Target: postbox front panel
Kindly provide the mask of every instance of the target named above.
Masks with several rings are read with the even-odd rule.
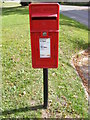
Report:
[[[35,68],[57,68],[58,66],[58,51],[59,35],[59,17],[58,19],[59,15],[59,11],[58,4],[33,4],[29,6],[30,18],[30,24],[31,40],[31,44],[32,60],[32,67]],[[46,8],[50,10],[48,12],[46,9]],[[42,12],[43,10],[44,12],[44,13]],[[41,9],[41,13],[40,11]],[[52,9],[54,10],[51,10]]]

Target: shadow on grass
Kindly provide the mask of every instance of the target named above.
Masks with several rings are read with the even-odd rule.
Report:
[[[78,39],[72,40],[69,41],[72,43],[73,43],[73,47],[76,48],[85,50],[86,49],[89,47],[89,43],[87,42],[86,44],[85,41],[83,39],[81,40],[77,38]]]
[[[44,109],[44,106],[43,105],[39,105],[37,106],[27,107],[23,108],[15,109],[3,111],[1,114],[2,115],[14,114],[15,113],[20,112],[33,111],[40,109]]]
[[[29,16],[29,7],[27,6],[25,7],[19,6],[15,7],[2,8],[2,15],[11,15],[18,14],[23,15],[28,14]]]

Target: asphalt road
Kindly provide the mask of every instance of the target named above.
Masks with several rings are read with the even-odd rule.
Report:
[[[76,20],[77,21],[87,26],[88,26],[88,7],[86,6],[74,6],[64,5],[60,5],[60,12],[64,15]],[[89,12],[90,12],[90,11],[89,10]]]

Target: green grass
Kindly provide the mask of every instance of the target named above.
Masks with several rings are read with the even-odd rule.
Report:
[[[81,83],[82,83],[81,79],[78,77],[76,73],[74,68],[72,67],[70,62],[73,55],[78,52],[87,48],[88,46],[88,30],[86,27],[79,23],[62,15],[60,15],[60,25],[59,58],[59,65],[58,69],[49,69],[49,80],[48,78],[49,86],[49,95],[48,108],[49,109],[45,110],[41,108],[43,107],[38,105],[43,105],[43,74],[42,69],[32,69],[31,54],[30,32],[29,29],[29,14],[28,7],[13,7],[11,8],[3,8],[2,15],[3,13],[2,22],[2,65],[3,69],[2,74],[2,84],[3,82],[2,91],[2,113],[0,116],[0,118],[41,118],[46,116],[50,118],[87,118],[88,116],[88,101],[86,100],[86,96],[83,88]],[[38,107],[40,109],[34,110],[35,109],[31,106],[38,106]]]

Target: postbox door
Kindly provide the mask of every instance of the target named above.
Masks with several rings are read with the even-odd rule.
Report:
[[[58,57],[57,59],[58,55],[57,54],[58,50],[57,52],[58,48],[58,40],[57,42],[55,37],[53,40],[54,35],[52,36],[53,35],[51,34],[55,34],[53,33],[50,34],[49,32],[50,36],[44,36],[44,37],[39,34],[41,33],[35,33],[36,37],[35,43],[33,44],[35,44],[34,48],[35,46],[34,53],[34,58],[37,58],[35,59],[34,60],[33,68],[35,66],[37,68],[48,68],[46,67],[51,68],[57,67],[57,61]],[[41,50],[41,44],[42,46],[43,47],[48,47],[48,50],[47,48],[42,48]],[[45,40],[46,43],[45,44],[43,40]],[[43,52],[44,55],[42,55]]]

